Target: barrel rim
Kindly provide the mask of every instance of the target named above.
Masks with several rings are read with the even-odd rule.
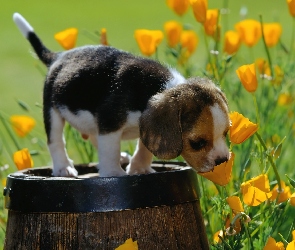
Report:
[[[4,191],[5,201],[5,207],[10,210],[29,212],[97,212],[118,211],[142,208],[162,206],[168,206],[191,202],[198,200],[198,191],[197,174],[192,168],[181,162],[153,162],[152,167],[155,169],[162,168],[162,172],[158,172],[146,175],[137,175],[117,177],[97,177],[84,179],[78,178],[69,178],[45,176],[34,176],[32,172],[48,169],[52,171],[51,168],[45,167],[29,169],[10,174],[7,178],[7,185]],[[90,164],[84,164],[83,168],[88,167],[89,169]],[[163,171],[163,167],[168,169],[169,165],[169,171]]]

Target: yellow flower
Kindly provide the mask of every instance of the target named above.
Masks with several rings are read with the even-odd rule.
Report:
[[[70,28],[63,31],[59,32],[54,35],[54,37],[57,41],[63,48],[67,50],[71,49],[75,47],[78,33],[78,29],[74,28]]]
[[[249,92],[255,92],[258,86],[257,76],[256,75],[255,64],[253,63],[254,64],[244,65],[242,66],[237,69],[236,72],[239,78],[245,89]]]
[[[23,137],[25,137],[34,127],[36,123],[34,119],[28,116],[24,115],[14,115],[10,117],[10,121],[14,130],[18,136]]]
[[[159,45],[163,38],[163,34],[162,31],[158,30],[153,30],[139,29],[135,31],[135,38],[138,44],[142,54],[147,55],[145,56],[150,56],[156,52],[156,49],[158,45]]]
[[[213,171],[201,173],[200,171],[198,174],[211,181],[215,183],[216,184],[223,186],[227,185],[229,182],[231,177],[232,169],[234,161],[234,156],[235,156],[233,152],[231,152],[230,157],[228,161],[214,167]]]
[[[220,238],[217,236],[223,237],[223,232],[224,231],[220,230],[218,231],[214,234],[213,239],[214,243],[216,243],[217,244],[222,242]]]
[[[287,246],[286,250],[295,250],[295,240],[294,240],[290,242]]]
[[[206,19],[204,23],[204,26],[206,34],[210,36],[215,36],[216,34],[214,33],[216,33],[218,21],[219,11],[218,9],[209,9],[211,10],[207,10],[206,15]]]
[[[280,24],[278,23],[271,23],[267,24],[263,24],[263,31],[266,44],[268,47],[272,47],[276,45],[278,42],[282,32],[282,28]]]
[[[126,240],[125,243],[116,248],[115,250],[138,250],[138,248],[137,241],[135,241],[133,242],[132,238],[130,238]]]
[[[290,204],[293,206],[295,206],[295,193],[293,193],[290,198]],[[295,240],[295,232],[293,235],[293,240]]]
[[[29,152],[27,148],[25,148],[23,149],[18,151],[14,153],[13,158],[14,162],[19,170],[20,170],[33,167],[33,161]]]
[[[185,48],[188,52],[189,57],[196,49],[198,44],[198,42],[199,40],[197,35],[194,31],[190,30],[186,30],[181,33],[180,41],[182,48]]]
[[[237,112],[233,112],[229,114],[231,122],[230,131],[230,140],[232,143],[239,144],[243,142],[253,135],[258,129],[258,125],[254,123],[252,123],[249,119],[245,117],[241,114]]]
[[[164,28],[166,35],[168,43],[169,46],[173,48],[174,47],[180,42],[180,39],[182,31],[182,26],[179,22],[175,21],[169,21],[164,24]]]
[[[289,12],[294,18],[295,16],[295,0],[287,0],[287,1]]]
[[[244,209],[241,202],[239,197],[237,196],[231,196],[227,198],[226,199],[226,200],[230,207],[233,211],[233,213],[244,212]]]
[[[290,187],[286,185],[284,181],[281,181],[281,188],[283,189],[281,193],[278,193],[278,185],[275,186],[272,191],[272,197],[269,199],[272,200],[272,201],[277,199],[277,204],[281,203],[287,200],[291,197]]]
[[[174,12],[180,16],[181,16],[188,10],[189,6],[189,0],[167,0],[166,2],[169,8],[171,8]]]
[[[224,42],[224,52],[225,52],[230,55],[231,55],[237,52],[240,46],[241,42],[240,36],[238,32],[234,31],[228,31],[225,33]]]
[[[257,206],[268,199],[272,196],[272,192],[271,194],[270,189],[269,181],[267,175],[263,174],[262,174],[248,181],[244,182],[241,184],[241,188],[243,196],[243,199],[244,203],[250,206]]]
[[[276,242],[274,238],[270,237],[269,237],[267,242],[264,248],[262,249],[265,250],[284,250],[285,248],[284,249],[284,244],[281,242]]]
[[[198,22],[203,23],[206,21],[206,17],[208,5],[208,0],[190,0],[190,3],[192,7],[194,15],[195,18]]]
[[[107,46],[109,45],[107,39],[107,30],[104,28],[101,29],[100,38],[100,44]]]
[[[293,99],[289,93],[281,93],[278,98],[278,103],[280,106],[284,106],[292,103],[292,99]]]
[[[235,25],[236,30],[237,30],[240,35],[242,42],[246,44],[247,46],[251,47],[255,45],[257,43],[261,36],[261,29],[260,24],[258,21],[250,19],[245,20],[241,21]]]

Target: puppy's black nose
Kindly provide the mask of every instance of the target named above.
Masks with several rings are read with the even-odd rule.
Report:
[[[218,165],[227,161],[228,161],[228,158],[226,157],[220,158],[222,157],[215,159],[215,165]]]

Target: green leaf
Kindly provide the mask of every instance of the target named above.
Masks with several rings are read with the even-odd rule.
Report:
[[[286,176],[288,179],[291,185],[295,188],[295,180],[294,180],[291,178],[286,174]]]
[[[24,110],[28,112],[30,111],[30,106],[28,104],[21,100],[18,99],[16,100],[19,106]]]

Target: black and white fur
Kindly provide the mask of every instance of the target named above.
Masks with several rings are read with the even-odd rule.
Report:
[[[153,154],[164,159],[171,159],[181,155],[197,170],[203,172],[212,170],[215,165],[227,160],[229,155],[225,140],[225,135],[229,126],[226,99],[219,89],[208,79],[194,78],[187,80],[174,69],[168,68],[155,61],[135,56],[129,53],[107,46],[85,46],[62,52],[56,53],[52,52],[45,47],[37,36],[29,23],[20,14],[16,13],[12,17],[22,33],[29,41],[40,59],[49,68],[44,85],[44,121],[49,150],[52,157],[54,176],[77,176],[77,172],[67,154],[63,134],[65,120],[83,134],[87,135],[98,150],[99,158],[99,172],[101,177],[126,175],[125,171],[120,167],[120,141],[132,139],[140,137],[135,152],[127,169],[127,174],[138,174],[155,172],[150,166],[152,161]],[[203,128],[211,131],[207,133],[201,132]],[[201,116],[203,121],[197,121]]]

